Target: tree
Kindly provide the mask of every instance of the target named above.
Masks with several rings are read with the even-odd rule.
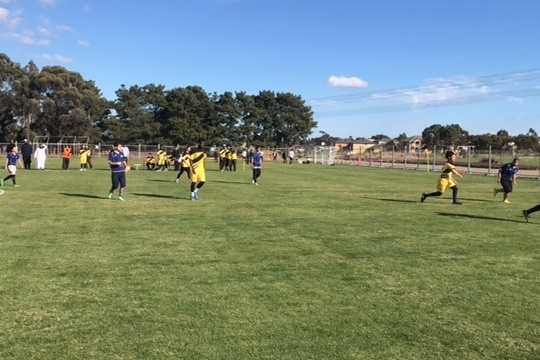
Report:
[[[422,135],[422,141],[427,148],[439,147],[443,147],[443,141],[441,138],[441,133],[443,126],[439,124],[435,124],[423,130]]]
[[[149,143],[153,144],[158,143],[162,140],[161,136],[161,125],[158,120],[165,105],[164,87],[151,84],[143,87],[135,85],[128,88],[123,84],[116,92],[117,98],[113,105],[117,115],[118,122],[111,120],[107,121],[107,134],[109,139],[125,143]]]
[[[108,113],[108,103],[100,94],[99,90],[92,81],[85,81],[79,73],[69,71],[60,66],[50,66],[43,68],[39,74],[33,74],[30,88],[32,97],[38,98],[40,111],[34,123],[34,128],[37,134],[54,136],[58,137],[65,136],[89,136],[94,134],[94,126]]]

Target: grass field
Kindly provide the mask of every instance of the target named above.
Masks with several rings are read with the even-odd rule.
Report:
[[[83,172],[55,170],[17,170],[20,187],[4,186],[0,201],[2,216],[0,248],[0,359],[525,359],[540,359],[540,213],[531,215],[531,223],[525,223],[520,211],[540,202],[540,181],[521,178],[507,205],[492,195],[495,177],[467,175],[460,185],[461,206],[451,205],[451,193],[419,203],[420,193],[433,191],[438,174],[407,170],[360,167],[265,163],[259,187],[250,183],[250,169],[219,173],[215,163],[208,163],[207,182],[197,202],[190,201],[187,179],[174,184],[175,172],[130,171],[125,203],[107,198],[111,175],[102,159],[95,170]],[[59,169],[61,163],[50,160],[47,167]]]

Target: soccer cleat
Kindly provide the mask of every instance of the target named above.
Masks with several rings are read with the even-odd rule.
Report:
[[[113,193],[112,192],[108,194],[108,198],[111,199],[112,199]]]
[[[426,198],[426,194],[424,193],[422,193],[421,199],[421,203],[423,203],[424,202]]]
[[[454,201],[453,204],[457,205],[461,205],[463,203],[459,201]]]
[[[259,185],[258,182],[253,183],[256,185]]]
[[[177,178],[175,182],[178,183],[179,183],[179,179]]]
[[[120,201],[125,202],[125,199],[121,196],[119,196],[118,199]]]
[[[15,187],[19,187],[19,185],[17,184],[12,185]]]
[[[527,210],[523,210],[522,212],[526,222],[529,222],[529,212],[528,214]]]
[[[198,199],[193,195],[192,194],[191,199],[192,201],[196,201]]]
[[[255,180],[252,180],[252,184],[255,184]]]
[[[504,200],[503,203],[510,204],[511,204],[511,202],[507,200]]]
[[[194,195],[195,200],[199,200],[198,192],[195,192]]]
[[[498,191],[498,189],[494,188],[493,191],[493,196],[495,197],[497,195]]]

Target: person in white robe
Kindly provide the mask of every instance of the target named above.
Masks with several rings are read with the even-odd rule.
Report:
[[[34,155],[34,157],[36,160],[37,165],[36,166],[38,170],[42,170],[45,169],[45,162],[47,157],[47,153],[46,152],[47,146],[44,144],[40,144],[36,149]]]

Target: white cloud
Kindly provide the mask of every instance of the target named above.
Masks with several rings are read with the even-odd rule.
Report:
[[[48,61],[54,62],[65,63],[70,63],[74,61],[72,58],[66,57],[63,56],[58,54],[54,55],[46,54],[46,53],[41,55],[42,58]]]
[[[1,34],[0,37],[9,40],[27,45],[40,45],[44,46],[50,44],[48,40],[40,39],[36,39],[34,33],[30,31],[24,31],[26,32],[16,33],[14,32]]]
[[[330,76],[328,80],[328,82],[331,86],[340,87],[348,87],[361,88],[365,88],[369,86],[368,82],[357,77],[332,76]]]
[[[0,22],[2,22],[6,21],[9,17],[9,10],[5,8],[1,7],[0,8]]]
[[[91,46],[90,42],[82,40],[79,40],[78,43],[81,47],[88,48]]]
[[[0,7],[0,24],[5,24],[8,28],[12,29],[16,27],[22,22],[22,18],[19,15],[20,11],[11,12],[8,8]]]

